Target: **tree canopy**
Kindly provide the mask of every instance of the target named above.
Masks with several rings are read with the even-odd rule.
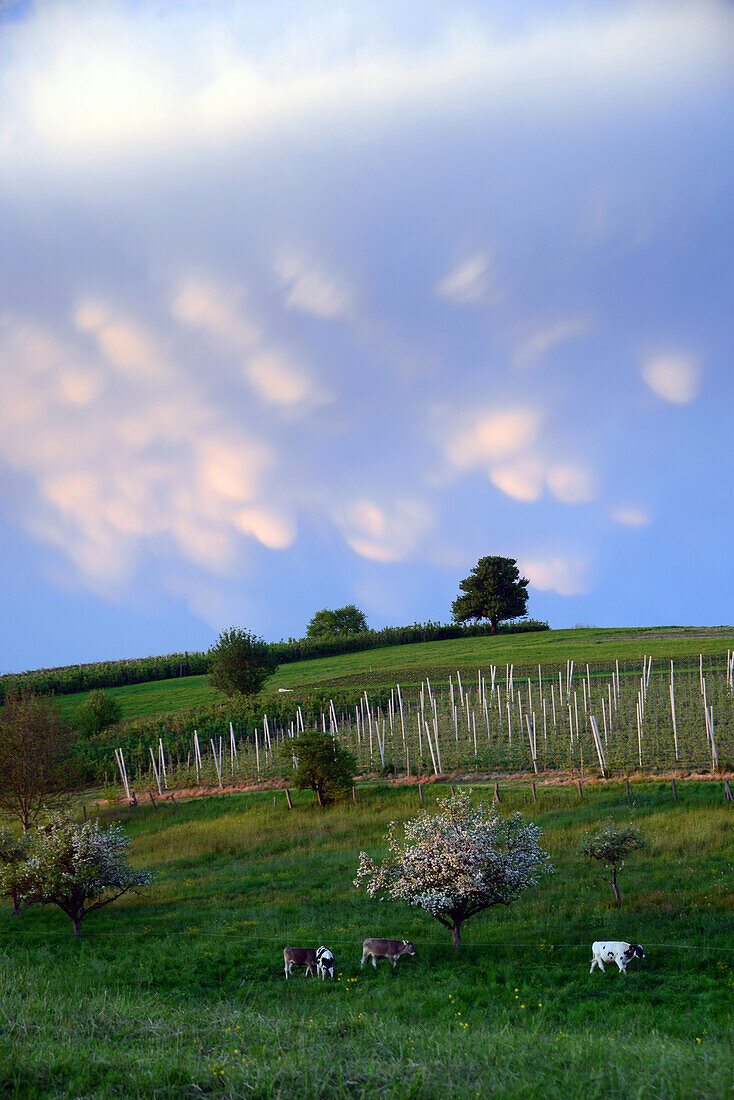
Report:
[[[498,556],[485,556],[480,559],[467,578],[461,581],[459,586],[461,593],[451,605],[454,622],[462,623],[472,620],[489,619],[491,624],[492,634],[496,632],[499,622],[525,615],[528,597],[527,587],[529,580],[521,576],[515,559]]]
[[[498,904],[509,905],[527,889],[538,884],[542,875],[553,870],[547,854],[539,845],[541,829],[518,814],[502,818],[495,807],[486,803],[472,804],[470,790],[464,790],[438,802],[439,812],[430,814],[426,809],[405,824],[403,842],[397,837],[396,822],[391,823],[387,837],[390,854],[379,864],[362,851],[355,886],[364,885],[371,896],[384,900],[401,901],[424,909],[451,931],[454,950],[460,948],[462,924],[471,917]]]
[[[283,750],[286,755],[294,760],[293,782],[296,789],[303,790],[311,789],[315,791],[319,805],[324,806],[346,796],[351,789],[357,765],[353,756],[330,735],[315,730],[303,731],[298,738],[286,742]]]
[[[323,609],[317,612],[308,623],[306,637],[311,638],[320,638],[341,637],[347,635],[366,632],[368,628],[366,617],[363,611],[352,604],[336,609]]]
[[[0,712],[0,808],[19,819],[25,833],[43,810],[61,801],[73,777],[70,751],[73,735],[71,728],[60,716],[50,698],[32,693],[8,697]]]
[[[611,869],[611,878],[600,877],[611,885],[616,900],[620,901],[621,897],[617,881],[617,874],[629,856],[636,851],[644,849],[646,842],[643,836],[632,824],[619,828],[611,824],[599,832],[586,834],[582,839],[581,853],[600,863],[607,863]]]
[[[0,864],[0,894],[13,897],[17,908],[24,909],[35,904],[55,904],[71,918],[76,936],[81,934],[81,921],[88,914],[114,901],[128,891],[136,891],[152,881],[153,873],[132,868],[126,861],[130,842],[118,823],[102,830],[98,822],[75,823],[57,815],[49,824],[41,826],[31,834],[25,859],[20,862]]]
[[[76,725],[80,732],[88,736],[99,734],[118,722],[121,716],[121,707],[119,701],[101,690],[94,690],[88,697],[79,709],[76,716]]]
[[[217,641],[209,652],[209,684],[228,696],[239,695],[246,696],[259,692],[264,683],[278,669],[277,660],[270,646],[261,638],[244,630],[233,627],[221,632]]]

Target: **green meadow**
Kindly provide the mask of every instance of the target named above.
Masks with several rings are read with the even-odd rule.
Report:
[[[574,660],[578,666],[642,660],[643,653],[657,661],[697,659],[699,654],[721,657],[734,646],[734,627],[670,627],[644,628],[584,628],[477,637],[394,646],[283,665],[268,683],[268,690],[282,688],[306,691],[317,689],[360,688],[401,683],[402,687],[418,685],[427,676],[439,684],[457,669],[476,673],[477,668],[513,663],[519,668],[541,665],[550,667],[565,666],[567,660]],[[209,687],[206,676],[193,676],[106,689],[106,693],[119,700],[123,719],[142,718],[195,706],[205,706],[225,700],[223,696]],[[58,709],[71,720],[89,692],[57,696]]]
[[[217,797],[171,805],[109,808],[101,820],[121,819],[133,841],[134,863],[156,870],[153,886],[88,917],[80,941],[60,910],[35,908],[14,918],[7,907],[0,912],[0,1095],[11,1097],[393,1097],[725,1097],[734,1089],[734,808],[722,800],[722,783],[680,782],[677,803],[665,783],[633,783],[631,804],[622,782],[586,787],[582,802],[575,787],[542,785],[533,804],[528,786],[502,787],[501,812],[519,810],[539,822],[556,871],[511,907],[491,910],[466,924],[462,952],[454,957],[447,932],[421,910],[375,902],[352,886],[360,849],[379,856],[388,822],[405,820],[419,810],[417,787],[359,786],[357,802],[320,812],[309,795],[295,795],[292,812],[278,791]],[[609,820],[636,823],[649,845],[620,872],[621,906],[578,850],[583,832]],[[323,944],[335,951],[338,977],[333,983],[283,975],[282,948]],[[633,961],[625,977],[613,967],[589,975],[591,941],[602,937],[642,942],[647,958]],[[376,934],[414,940],[417,956],[360,971],[361,941]],[[448,788],[424,786],[426,808]]]

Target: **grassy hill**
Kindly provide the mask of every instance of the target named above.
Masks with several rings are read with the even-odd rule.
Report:
[[[388,647],[281,666],[267,687],[307,690],[321,688],[358,687],[400,683],[404,686],[419,684],[427,676],[438,684],[456,669],[475,673],[478,667],[486,669],[490,664],[524,666],[564,666],[568,659],[580,665],[642,660],[643,653],[658,660],[696,658],[700,655],[723,655],[734,646],[734,627],[670,627],[644,628],[585,628],[491,637],[465,638]],[[193,676],[107,689],[121,704],[123,718],[149,717],[190,707],[206,705],[223,700],[223,696],[209,687],[206,676]],[[60,710],[71,719],[89,693],[81,693],[57,697]]]
[[[17,917],[0,909],[0,1094],[16,1098],[75,1097],[182,1097],[385,1098],[566,1097],[570,1100],[635,1096],[721,1098],[734,1086],[734,950],[730,936],[734,911],[731,877],[734,819],[718,784],[681,783],[677,804],[664,783],[635,784],[630,806],[621,783],[587,789],[583,804],[572,788],[540,787],[538,805],[525,804],[527,789],[503,790],[502,812],[518,809],[540,823],[556,872],[510,908],[491,911],[466,923],[462,953],[455,959],[447,932],[421,910],[375,902],[351,886],[361,848],[379,856],[388,822],[412,817],[419,808],[416,788],[360,787],[359,803],[320,812],[306,796],[296,796],[293,812],[264,793],[105,813],[122,818],[133,841],[135,863],[156,869],[153,886],[87,918],[83,940],[75,941],[68,918],[55,909],[32,909]],[[621,907],[577,850],[583,832],[603,820],[631,820],[647,836],[649,847],[623,869]],[[283,978],[282,950],[286,946],[330,946],[336,954],[338,981]],[[589,975],[591,941],[616,937],[643,943],[647,957],[621,976],[615,967]],[[418,953],[397,966],[359,969],[362,938],[375,935],[412,938]],[[439,788],[426,789],[427,807]]]

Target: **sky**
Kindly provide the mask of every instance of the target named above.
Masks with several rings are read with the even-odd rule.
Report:
[[[284,0],[252,4],[218,0],[0,0],[0,672],[209,647],[221,629],[236,625],[272,640],[301,636],[316,610],[356,602],[374,627],[449,618],[459,582],[484,554],[510,555],[530,580],[528,613],[557,627],[733,622],[734,5],[717,0],[530,0],[526,3]]]

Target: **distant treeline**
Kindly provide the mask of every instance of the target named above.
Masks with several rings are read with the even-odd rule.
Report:
[[[68,694],[203,674],[208,671],[208,653],[184,652],[159,656],[75,665],[0,676],[0,702],[12,691],[34,691],[39,693]],[[270,644],[280,665],[301,661],[397,645],[487,635],[491,633],[491,624],[461,625],[428,622],[404,627],[392,627],[336,638],[314,638],[292,639]],[[500,625],[497,633],[508,634],[548,630],[548,622],[525,619],[517,622]]]

